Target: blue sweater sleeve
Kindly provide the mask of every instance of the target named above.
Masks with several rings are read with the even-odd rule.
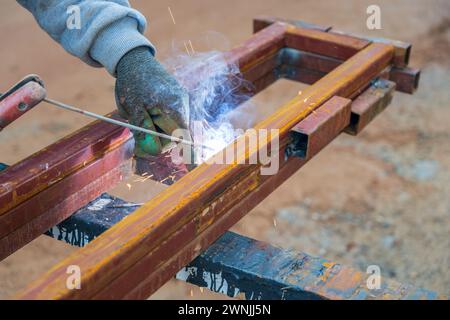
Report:
[[[98,67],[104,66],[114,76],[116,72],[116,67],[121,58],[128,52],[136,47],[147,46],[155,54],[155,48],[143,34],[146,28],[146,18],[137,11],[131,8],[127,0],[17,0],[21,5],[31,12],[43,29],[67,51],[90,65]]]

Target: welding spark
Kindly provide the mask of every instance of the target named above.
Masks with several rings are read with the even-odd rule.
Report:
[[[174,25],[176,25],[176,23],[170,7],[168,7],[168,10],[171,17]]]
[[[190,52],[189,51],[188,47],[186,43],[186,41],[184,41],[184,43],[185,49],[188,55],[191,56]]]
[[[108,208],[128,208],[139,207],[144,205],[144,203],[140,203],[138,204],[126,204],[118,205],[108,206]]]
[[[195,51],[193,46],[191,40],[189,40],[189,44],[193,55],[194,53],[195,55]]]
[[[127,186],[130,191],[132,187],[131,184],[127,183],[126,186]]]
[[[153,175],[151,175],[147,177],[140,182],[143,182],[147,181],[153,177]]]
[[[316,116],[317,116],[317,112],[310,106],[308,106],[307,109],[312,112],[313,115]]]
[[[166,178],[160,181],[160,183],[163,183],[169,179],[171,177],[166,177]]]
[[[224,55],[217,51],[203,52],[197,52],[198,48],[194,48],[192,40],[186,40],[183,45],[187,55],[183,52],[175,57],[170,59],[166,63],[174,74],[177,79],[190,93],[190,107],[189,114],[192,124],[197,123],[197,130],[192,130],[199,134],[192,137],[194,141],[199,140],[211,148],[212,152],[203,150],[195,152],[195,163],[201,163],[208,159],[235,139],[235,131],[231,120],[237,118],[237,113],[232,114],[228,112],[234,109],[244,101],[247,101],[250,94],[243,94],[240,88],[245,87],[252,88],[251,83],[247,83],[240,72],[238,65],[229,65]],[[193,69],[197,72],[196,77],[192,77]]]

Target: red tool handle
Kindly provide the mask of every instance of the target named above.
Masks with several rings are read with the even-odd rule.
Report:
[[[37,77],[33,76],[34,77],[27,77],[7,93],[0,97],[0,131],[38,104],[46,97],[46,91],[42,84],[40,81],[36,81]]]

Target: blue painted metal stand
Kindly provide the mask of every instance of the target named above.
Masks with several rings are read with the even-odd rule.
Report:
[[[433,292],[400,284],[394,281],[383,279],[381,289],[369,290],[366,283],[368,275],[348,267],[303,253],[281,249],[231,232],[227,232],[197,258],[177,274],[177,279],[233,297],[257,300],[262,299],[331,299],[435,299],[439,296]],[[50,230],[45,234],[75,246],[84,246],[136,210],[138,206],[107,194],[104,194],[78,211],[70,218]]]

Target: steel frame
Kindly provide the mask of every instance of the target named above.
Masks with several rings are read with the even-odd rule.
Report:
[[[412,74],[404,66],[408,60],[409,50],[400,51],[398,43],[374,41],[336,33],[314,27],[301,27],[287,23],[273,21],[242,45],[225,54],[229,62],[238,64],[245,78],[253,83],[257,93],[282,76],[292,78],[286,70],[296,70],[296,74],[314,73],[308,79],[296,78],[307,83],[317,81],[254,128],[259,129],[279,129],[281,170],[274,176],[261,176],[260,165],[200,165],[124,220],[114,226],[97,239],[57,265],[18,296],[24,299],[86,299],[147,298],[184,266],[197,256],[234,224],[350,125],[350,131],[357,133],[379,112],[389,103],[395,83],[381,78],[392,78],[393,68],[411,88],[417,87],[419,72]],[[0,175],[0,257],[4,258],[67,217],[119,181],[129,172],[132,154],[132,138],[128,130],[103,123],[96,122],[87,127],[8,169]],[[82,290],[70,290],[66,288],[67,268],[71,265],[78,265],[82,271]],[[236,149],[238,157],[247,160],[257,154],[257,149]],[[269,147],[273,140],[268,139],[258,149]],[[226,148],[235,151],[236,142]],[[296,50],[297,58],[288,50]],[[247,134],[238,139],[252,138]]]

